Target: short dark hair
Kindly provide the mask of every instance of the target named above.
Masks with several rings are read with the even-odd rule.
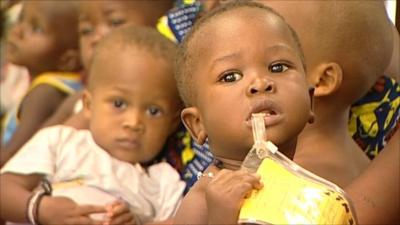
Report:
[[[269,7],[259,3],[246,0],[241,0],[237,1],[234,1],[221,5],[213,10],[206,14],[197,21],[185,37],[183,41],[179,47],[178,52],[176,63],[176,70],[175,77],[177,81],[177,85],[180,94],[186,106],[191,106],[193,103],[193,99],[196,94],[191,81],[192,76],[190,70],[193,66],[191,65],[195,62],[191,59],[192,56],[188,48],[191,41],[195,35],[205,24],[210,22],[212,18],[227,12],[240,8],[257,8],[263,10],[268,13],[276,16],[280,18],[290,31],[295,43],[304,68],[305,69],[304,55],[301,47],[299,39],[296,33],[293,29],[285,20],[282,16]]]
[[[145,49],[149,53],[153,55],[157,58],[163,60],[169,64],[174,68],[174,62],[176,57],[177,47],[174,43],[167,39],[154,28],[147,27],[143,26],[130,26],[126,27],[122,27],[116,29],[108,35],[103,38],[96,47],[90,67],[94,65],[99,53],[117,47],[115,46],[132,47],[139,49]],[[94,74],[90,74],[89,79],[89,89],[94,82],[96,75]],[[88,70],[92,72],[92,69]]]

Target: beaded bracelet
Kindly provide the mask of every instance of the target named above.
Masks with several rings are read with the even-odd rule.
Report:
[[[26,216],[29,223],[33,225],[38,225],[40,224],[38,220],[39,216],[39,205],[41,201],[41,199],[45,196],[50,196],[52,191],[50,183],[46,180],[43,180],[41,183],[40,188],[31,195],[27,202],[27,207]]]

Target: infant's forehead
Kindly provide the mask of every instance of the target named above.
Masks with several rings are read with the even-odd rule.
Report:
[[[241,23],[242,27],[234,26],[240,29],[241,28],[249,27],[258,25],[266,28],[283,30],[290,31],[289,27],[283,19],[272,11],[268,11],[264,9],[256,8],[245,7],[241,8],[232,9],[231,11],[223,12],[214,16],[209,18],[200,25],[194,33],[192,37],[192,42],[195,38],[197,41],[208,40],[212,41],[210,37],[217,33],[222,33],[228,30],[232,27],[232,23],[236,25]],[[240,32],[236,35],[240,38]]]
[[[240,8],[227,12],[226,12],[211,18],[199,27],[195,32],[189,41],[187,48],[189,55],[195,55],[198,57],[209,51],[206,49],[210,49],[212,45],[222,46],[232,41],[236,42],[241,40],[245,43],[253,45],[257,45],[257,43],[248,43],[250,40],[245,40],[245,36],[249,36],[248,33],[260,33],[260,41],[273,42],[278,41],[297,51],[299,47],[295,36],[289,26],[282,18],[275,14],[262,9],[254,8]],[[273,38],[264,35],[271,35],[276,36]]]
[[[27,8],[38,12],[47,19],[71,19],[66,15],[70,15],[74,16],[77,15],[78,11],[77,3],[73,3],[65,1],[25,1],[23,7],[26,11]]]

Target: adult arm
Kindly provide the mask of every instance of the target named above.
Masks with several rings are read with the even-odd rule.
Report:
[[[349,195],[353,202],[358,219],[359,224],[396,224],[400,221],[399,206],[399,195],[400,189],[399,185],[400,181],[399,163],[400,141],[400,132],[399,128],[384,149],[372,162],[365,171],[348,186],[344,189]]]
[[[393,78],[398,82],[400,82],[400,50],[399,52],[400,46],[400,40],[399,33],[395,26],[393,25],[392,24],[393,44],[393,50],[391,59],[389,64],[386,70],[385,71],[384,75],[386,75]]]

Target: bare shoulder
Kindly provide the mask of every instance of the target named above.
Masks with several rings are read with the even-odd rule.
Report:
[[[27,115],[32,115],[32,113],[37,114],[34,116],[40,116],[44,114],[44,117],[47,117],[54,112],[56,108],[60,105],[65,98],[66,94],[49,85],[43,84],[39,85],[30,91],[24,99],[21,106],[21,120],[25,113],[29,114]]]

